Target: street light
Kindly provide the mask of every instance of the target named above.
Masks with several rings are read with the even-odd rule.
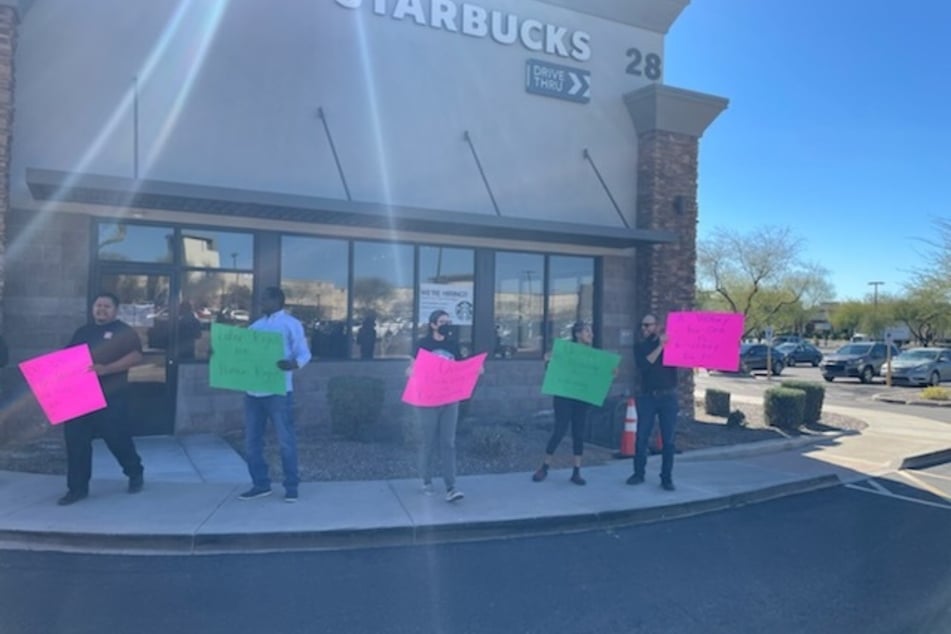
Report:
[[[877,308],[878,300],[878,287],[884,285],[885,282],[881,281],[871,281],[867,284],[874,287],[874,307]]]
[[[873,314],[874,326],[877,330],[879,325],[877,321],[878,292],[878,287],[885,283],[882,281],[871,281],[867,284],[873,286],[874,290],[873,301]],[[876,332],[875,334],[876,338],[879,333]]]

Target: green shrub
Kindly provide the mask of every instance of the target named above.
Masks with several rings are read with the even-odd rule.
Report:
[[[704,404],[706,413],[715,416],[728,416],[730,412],[730,393],[726,391],[711,388],[707,388],[705,392]]]
[[[747,422],[746,420],[746,416],[741,410],[734,410],[727,416],[726,425],[729,428],[737,428],[745,426]]]
[[[931,386],[922,390],[921,398],[929,400],[945,401],[951,399],[951,392],[946,388],[935,386]]]
[[[767,425],[778,427],[782,429],[796,429],[802,422],[806,396],[802,390],[779,387],[766,390],[764,394],[764,412]]]
[[[515,443],[512,432],[499,425],[474,427],[469,435],[467,444],[470,452],[475,456],[489,459],[498,457],[509,453],[513,450]]]
[[[333,433],[352,439],[361,439],[367,427],[375,424],[380,419],[384,397],[384,384],[382,379],[373,377],[351,376],[335,376],[328,381],[327,396],[330,408],[331,426]]]
[[[825,391],[825,387],[821,384],[809,381],[795,380],[782,380],[780,387],[805,391],[805,402],[802,422],[809,424],[818,422],[821,418],[821,413],[824,400]]]

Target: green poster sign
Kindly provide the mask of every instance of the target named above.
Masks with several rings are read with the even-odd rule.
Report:
[[[603,404],[614,378],[614,370],[620,362],[619,355],[565,340],[559,339],[554,341],[554,346],[542,386],[542,393],[571,398],[583,401],[599,407]]]
[[[211,345],[213,352],[209,365],[209,380],[211,387],[224,389],[284,395],[286,391],[285,372],[277,367],[276,362],[284,358],[284,349],[281,334],[274,332],[265,332],[218,324],[211,324]]]

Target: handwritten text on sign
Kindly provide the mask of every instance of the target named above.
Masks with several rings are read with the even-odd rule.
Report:
[[[552,355],[542,385],[542,393],[576,399],[601,407],[614,379],[614,370],[620,362],[619,355],[558,338],[553,345]]]
[[[97,375],[90,369],[93,364],[88,345],[83,344],[48,354],[20,363],[19,367],[42,409],[52,424],[59,424],[106,407],[106,401]]]
[[[209,365],[209,382],[212,387],[225,389],[281,395],[286,394],[286,384],[285,373],[277,367],[276,363],[284,357],[284,349],[281,335],[276,332],[265,332],[218,324],[212,324],[211,332],[212,354]]]
[[[665,345],[663,354],[664,364],[668,366],[736,371],[739,366],[739,352],[740,342],[744,328],[743,315],[739,313],[699,312],[673,312],[667,316],[667,330],[668,340]]]
[[[403,401],[412,405],[426,407],[435,407],[465,400],[471,398],[486,356],[485,352],[462,361],[452,361],[420,348],[414,363],[412,372],[402,396]]]

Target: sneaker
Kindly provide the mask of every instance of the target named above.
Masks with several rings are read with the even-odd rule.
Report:
[[[299,498],[297,490],[286,490],[284,497],[284,501],[287,503],[296,503]]]
[[[643,475],[634,474],[625,481],[629,485],[636,485],[644,483],[645,480]]]
[[[144,477],[140,473],[140,475],[131,477],[129,478],[128,487],[128,493],[133,494],[138,493],[142,491],[144,486]]]
[[[447,502],[455,502],[463,499],[464,495],[461,491],[453,488],[448,490],[445,498]]]
[[[661,482],[661,486],[664,490],[669,491],[674,491],[676,488],[673,483],[672,480],[664,480]]]
[[[272,491],[271,488],[253,486],[252,488],[242,493],[238,497],[239,500],[250,500],[271,495]]]
[[[424,483],[419,491],[424,495],[429,496],[433,495],[434,491],[433,485],[430,483]]]
[[[546,479],[548,474],[549,466],[546,464],[544,464],[536,470],[531,478],[535,482],[540,482]]]
[[[63,506],[67,506],[86,498],[89,494],[86,492],[69,491],[57,501],[57,504]]]
[[[577,485],[586,485],[586,481],[581,475],[579,470],[575,470],[572,475],[570,479],[571,482]]]

